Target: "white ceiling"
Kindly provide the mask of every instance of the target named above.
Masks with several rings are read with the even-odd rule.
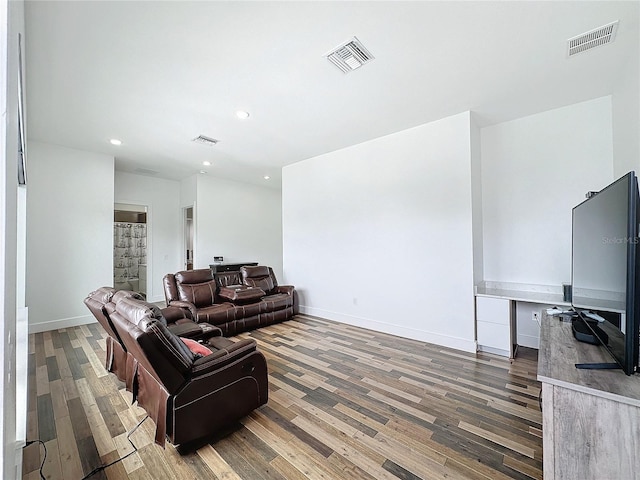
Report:
[[[279,187],[282,166],[364,141],[472,109],[483,126],[610,94],[625,64],[639,55],[639,2],[524,2],[514,1],[484,2],[306,2],[26,1],[26,83],[28,138],[116,156],[116,170],[134,172],[146,169],[163,178],[182,179],[205,169],[209,175]],[[376,58],[373,62],[345,76],[322,55],[355,34]],[[567,59],[566,39],[619,19],[616,42]],[[201,134],[221,140],[217,146],[207,147],[190,141]],[[244,122],[234,115],[239,108],[252,113]],[[108,144],[110,137],[124,141],[120,148]],[[214,164],[203,168],[204,159]]]

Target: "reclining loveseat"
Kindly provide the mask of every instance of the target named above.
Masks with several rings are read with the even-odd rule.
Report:
[[[118,379],[125,383],[127,390],[131,391],[132,374],[131,369],[131,360],[121,339],[115,329],[110,319],[106,308],[108,304],[114,305],[124,298],[144,299],[139,293],[125,290],[117,290],[111,287],[100,287],[85,298],[84,302],[107,333],[106,348],[105,369],[115,374]],[[188,311],[175,307],[169,307],[161,309],[152,305],[155,310],[155,314],[157,318],[163,317],[168,329],[177,336],[199,340],[205,340],[212,336],[221,335],[221,331],[206,323],[197,323],[192,320]]]
[[[178,446],[184,446],[215,433],[221,428],[234,422],[267,402],[268,398],[267,368],[265,358],[257,349],[255,339],[246,339],[235,342],[221,336],[221,330],[211,327],[206,340],[183,339],[172,333],[160,309],[153,305],[129,295],[115,293],[104,306],[103,311],[112,331],[120,341],[126,357],[126,374],[133,397],[156,423],[155,443],[165,446],[165,439]]]
[[[165,275],[163,280],[165,297],[167,306],[181,308],[187,310],[194,321],[208,323],[221,329],[225,336],[232,336],[238,333],[290,319],[297,311],[297,301],[294,286],[279,286],[271,268],[266,266],[242,266],[240,271],[217,273],[214,277],[210,269],[201,269],[185,271]]]

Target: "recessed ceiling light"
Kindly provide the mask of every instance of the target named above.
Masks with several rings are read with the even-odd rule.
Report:
[[[201,174],[205,174],[208,173],[204,170],[200,170],[199,174],[200,173]]]
[[[241,119],[245,119],[249,118],[250,115],[249,112],[248,112],[240,110],[236,112],[236,116]]]
[[[122,143],[122,141],[117,139],[110,139],[110,143],[113,145],[120,146]]]
[[[204,161],[201,163],[205,166],[210,166],[211,164],[211,162],[209,161]]]
[[[266,180],[269,180],[270,178],[270,176],[269,175],[265,175],[263,178]]]

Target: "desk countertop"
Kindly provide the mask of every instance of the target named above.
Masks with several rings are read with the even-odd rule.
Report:
[[[506,299],[525,302],[563,306],[571,306],[570,302],[563,301],[563,295],[558,293],[538,291],[513,290],[513,289],[481,287],[479,286],[476,291],[476,296],[483,296]]]

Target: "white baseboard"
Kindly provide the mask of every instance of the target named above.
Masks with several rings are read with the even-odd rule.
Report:
[[[449,336],[433,332],[425,331],[399,325],[354,316],[301,305],[300,312],[301,313],[339,322],[401,337],[426,342],[472,353],[476,353],[476,344],[475,340]]]
[[[55,330],[63,328],[68,328],[86,324],[97,323],[96,318],[91,315],[86,315],[82,316],[68,318],[29,324],[29,334]]]
[[[478,345],[478,351],[481,352],[489,353],[509,358],[510,354],[511,353],[507,350],[491,347],[480,345]]]

